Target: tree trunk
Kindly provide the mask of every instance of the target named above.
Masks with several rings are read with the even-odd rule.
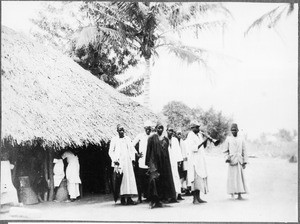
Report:
[[[145,59],[146,64],[145,66],[145,70],[144,77],[145,75],[144,88],[144,106],[148,108],[150,108],[150,77],[151,73],[150,66],[150,59]]]
[[[49,201],[53,201],[54,197],[54,186],[53,169],[53,149],[51,148],[47,148],[48,154],[49,152],[48,156],[49,155],[48,159],[49,165],[49,172],[50,186],[49,197]]]

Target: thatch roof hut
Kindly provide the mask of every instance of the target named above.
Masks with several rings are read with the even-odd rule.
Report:
[[[52,49],[47,48],[32,40],[24,35],[2,26],[1,72],[2,84],[2,134],[1,139],[11,135],[19,143],[30,141],[37,138],[43,139],[45,145],[55,145],[59,147],[72,146],[81,146],[86,143],[99,144],[101,140],[107,141],[116,134],[116,126],[119,122],[124,125],[129,136],[133,137],[142,130],[144,120],[149,119],[154,121],[158,118],[154,113],[120,93],[82,68],[70,58]]]

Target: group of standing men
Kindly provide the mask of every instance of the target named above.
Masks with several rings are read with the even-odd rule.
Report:
[[[112,166],[118,169],[123,175],[120,191],[121,200],[121,204],[126,205],[133,205],[137,203],[132,200],[133,196],[138,195],[138,202],[142,203],[142,195],[150,204],[150,208],[161,207],[163,202],[172,203],[182,199],[181,195],[183,188],[188,193],[189,188],[193,197],[193,203],[195,204],[207,202],[200,198],[200,191],[205,195],[208,191],[207,172],[204,149],[206,146],[207,141],[212,139],[200,133],[200,124],[196,121],[191,123],[190,127],[191,129],[187,136],[186,141],[181,138],[181,130],[175,130],[172,126],[168,125],[166,130],[167,136],[163,135],[164,127],[161,123],[157,123],[154,130],[151,121],[146,121],[144,125],[145,132],[139,134],[133,141],[126,135],[123,125],[117,125],[118,136],[112,137],[109,152],[112,162]],[[228,155],[227,159],[237,160],[237,163],[233,162],[229,166],[235,166],[234,171],[229,171],[230,187],[229,194],[238,194],[241,199],[241,193],[246,193],[246,189],[243,172],[240,168],[245,168],[246,161],[244,143],[239,144],[235,144],[228,143],[226,152]],[[138,159],[138,167],[134,161]],[[237,147],[242,147],[239,149],[232,149]],[[238,176],[239,180],[235,180]],[[234,139],[230,142],[235,142]]]

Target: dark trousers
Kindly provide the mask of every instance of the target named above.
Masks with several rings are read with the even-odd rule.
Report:
[[[136,170],[136,177],[137,187],[139,198],[141,198],[142,194],[144,198],[148,198],[147,192],[148,194],[148,188],[149,176],[146,174],[148,170],[147,168],[139,168],[139,166]]]
[[[186,180],[187,176],[187,171],[185,170],[183,170],[183,166],[179,166],[181,167],[178,167],[178,170],[180,179],[182,179]]]

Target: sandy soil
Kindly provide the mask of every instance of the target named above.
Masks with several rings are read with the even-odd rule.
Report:
[[[241,201],[230,199],[226,192],[227,165],[222,157],[214,155],[210,155],[206,158],[209,171],[209,193],[202,197],[209,203],[198,205],[192,205],[192,197],[185,197],[185,200],[178,203],[165,205],[164,208],[149,209],[149,205],[145,203],[134,206],[122,206],[118,203],[114,203],[111,195],[103,195],[90,197],[86,197],[77,202],[71,203],[61,203],[49,202],[35,205],[25,206],[16,215],[16,210],[5,214],[1,214],[1,219],[10,220],[66,220],[121,221],[139,221],[154,222],[152,221],[173,222],[205,221],[230,222],[234,221],[265,222],[298,222],[298,163],[290,163],[286,160],[279,159],[255,158],[251,158],[249,164],[245,170],[250,193],[244,196],[245,200]]]

